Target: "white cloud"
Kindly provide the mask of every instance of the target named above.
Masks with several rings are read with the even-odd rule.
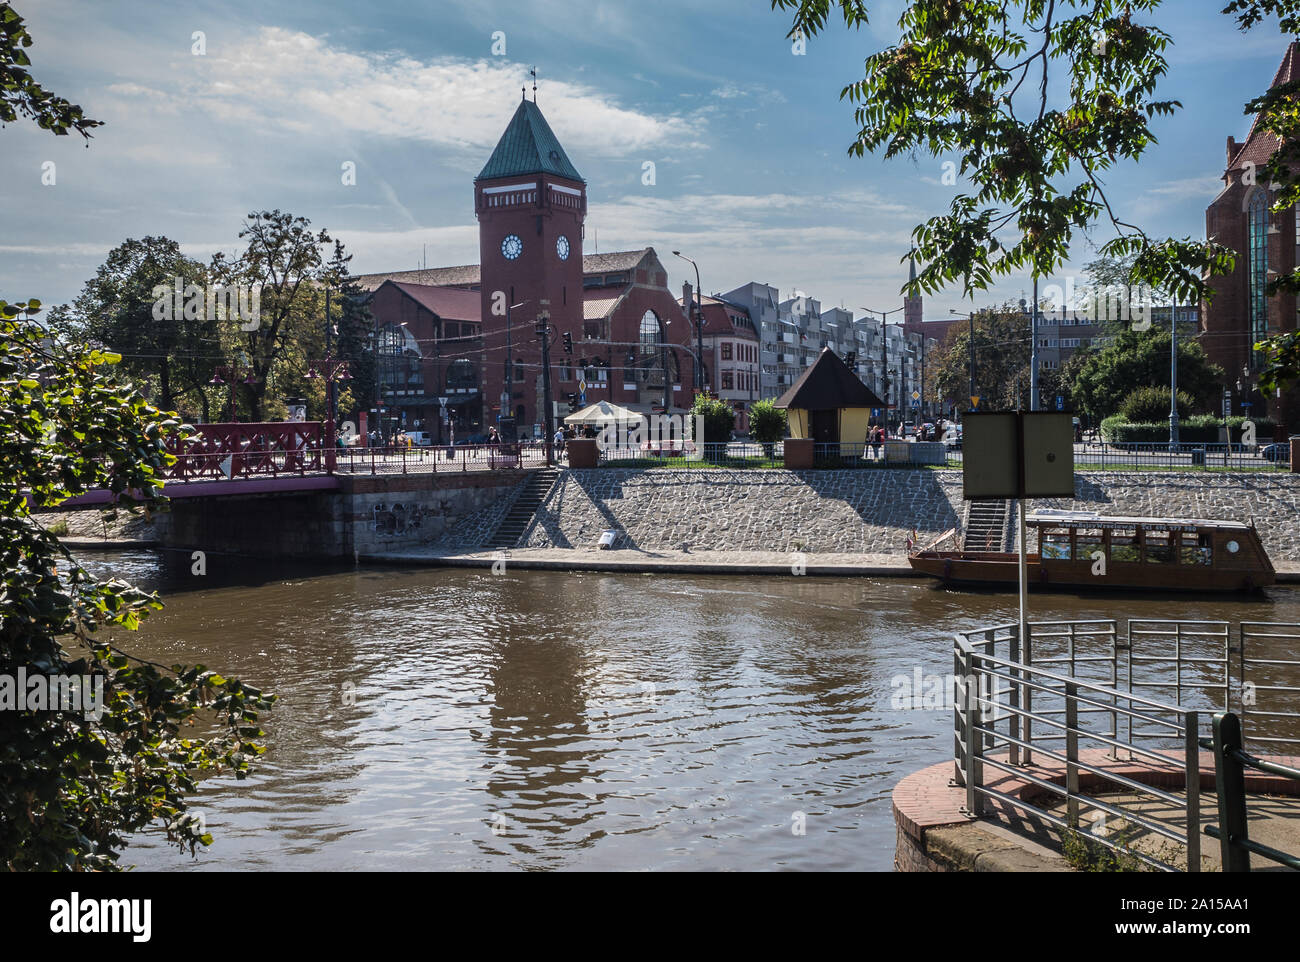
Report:
[[[127,82],[112,84],[106,89],[124,101],[146,101],[150,108],[204,112],[223,121],[265,131],[278,129],[296,133],[342,131],[365,137],[414,139],[480,154],[492,149],[517,105],[514,92],[526,84],[526,67],[517,63],[444,57],[425,61],[393,53],[354,53],[331,45],[325,38],[278,27],[263,27],[231,44],[210,45],[208,56],[184,64],[165,64],[165,76],[152,83]],[[682,116],[659,116],[625,107],[589,85],[551,78],[546,85],[546,112],[565,148],[582,155],[613,155],[693,142],[689,122]]]

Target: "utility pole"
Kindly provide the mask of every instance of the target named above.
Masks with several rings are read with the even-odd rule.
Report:
[[[1037,324],[1039,306],[1038,301],[1038,277],[1036,272],[1033,278],[1033,301],[1031,307],[1031,332],[1030,411],[1039,411],[1039,370]]]
[[[541,340],[543,375],[543,429],[547,462],[548,466],[553,463],[552,414],[551,374],[549,360],[550,333],[549,328],[549,299],[540,300],[541,311],[538,316],[536,332]]]
[[[1173,296],[1171,307],[1171,404],[1169,420],[1170,425],[1169,448],[1170,452],[1176,452],[1179,447],[1179,416],[1177,408],[1177,380],[1178,376],[1177,331],[1177,297]]]

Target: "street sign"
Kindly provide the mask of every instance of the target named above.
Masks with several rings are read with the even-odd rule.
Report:
[[[587,387],[587,383],[584,378],[580,378],[578,384],[578,390],[580,394],[585,394]]]
[[[1231,416],[1232,396],[1230,391],[1225,390],[1223,397],[1223,416],[1225,419]]]
[[[585,389],[579,393],[578,401],[580,406],[585,407],[587,404]]]
[[[971,405],[972,409],[978,409],[981,397],[977,395],[970,396]]]
[[[1064,411],[1064,400],[1063,396],[1057,395],[1055,401],[1055,406],[1057,411]]]
[[[912,399],[915,401],[920,399],[920,393],[917,391],[913,391],[911,395]]]
[[[920,403],[919,398],[913,397],[911,406],[915,409],[917,409],[920,407]]]
[[[444,408],[446,407],[448,399],[447,397],[438,397],[438,400],[441,407]]]

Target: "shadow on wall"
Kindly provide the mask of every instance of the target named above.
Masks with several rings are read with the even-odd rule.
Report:
[[[961,519],[943,484],[941,475],[934,471],[901,469],[886,471],[806,471],[792,472],[821,499],[842,502],[853,510],[865,525],[906,530],[915,528],[923,544],[928,536],[936,537],[961,524]],[[857,498],[845,497],[844,476],[869,482],[852,486]],[[895,494],[905,495],[900,504],[891,503],[889,499]],[[924,505],[927,510],[914,510]],[[879,495],[869,499],[863,495]]]

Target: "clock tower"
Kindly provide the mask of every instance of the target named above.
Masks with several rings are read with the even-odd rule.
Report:
[[[541,347],[536,331],[538,314],[548,311],[552,333],[568,332],[576,342],[583,336],[583,228],[586,210],[586,186],[535,103],[523,99],[484,168],[475,180],[475,210],[479,225],[483,351],[484,425],[496,424],[498,416],[516,416],[519,435],[531,434],[533,424],[542,422]],[[552,356],[554,382],[561,343],[557,340]],[[507,380],[507,349],[513,377]],[[507,338],[507,307],[510,330]]]

